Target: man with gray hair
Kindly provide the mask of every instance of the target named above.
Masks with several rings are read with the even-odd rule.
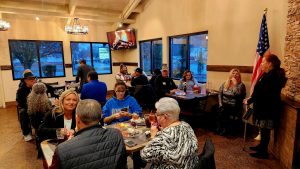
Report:
[[[151,132],[151,136],[153,139],[144,148],[141,152],[141,157],[145,160],[152,163],[152,168],[174,168],[189,169],[193,168],[198,162],[198,142],[193,130],[190,125],[182,121],[179,121],[180,108],[177,101],[175,99],[167,97],[162,97],[155,105],[157,110],[156,114],[157,118],[157,122],[159,125],[155,126],[152,123]]]
[[[99,119],[101,118],[101,107],[99,103],[95,100],[90,99],[86,99],[79,102],[76,109],[76,127],[77,131],[74,137],[67,141],[58,145],[56,149],[53,157],[52,164],[49,168],[58,168],[67,169],[71,168],[92,169],[120,169],[127,168],[127,162],[126,151],[124,141],[120,132],[115,129],[111,128],[104,129],[99,123]]]

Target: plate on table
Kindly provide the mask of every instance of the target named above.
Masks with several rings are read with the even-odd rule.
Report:
[[[123,131],[122,132],[123,137],[127,138],[131,138],[136,137],[142,134],[143,132],[143,131],[138,129],[128,128],[127,130]]]
[[[141,126],[145,126],[145,120],[142,118],[141,118],[134,120],[135,119],[131,119],[130,122],[134,122],[137,124],[135,125]]]
[[[178,90],[174,93],[178,96],[185,96],[186,94],[184,91]]]

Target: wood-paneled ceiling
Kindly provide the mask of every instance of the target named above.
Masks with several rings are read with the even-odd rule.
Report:
[[[126,24],[130,24],[135,23],[135,16],[143,11],[143,7],[148,0],[0,0],[0,17],[4,18],[11,15],[22,16],[38,17],[49,18],[49,19],[54,17],[59,18],[65,18],[68,25],[71,21],[74,17],[78,17],[81,20],[87,20],[99,24],[112,25],[121,22]]]

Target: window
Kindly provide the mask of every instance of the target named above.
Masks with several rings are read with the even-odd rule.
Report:
[[[11,63],[13,71],[13,80],[21,79],[23,75],[23,71],[26,69],[30,69],[34,74],[35,76],[44,78],[55,77],[65,77],[64,60],[62,42],[58,41],[45,41],[23,40],[9,40],[9,47],[10,51]]]
[[[150,74],[152,73],[154,69],[161,69],[162,67],[162,39],[154,39],[156,40],[152,40],[140,41],[140,64],[146,74]]]
[[[109,45],[108,43],[101,43],[81,42],[71,42],[71,48],[72,62],[73,74],[75,77],[77,73],[77,69],[79,65],[80,60],[85,59],[87,64],[91,66],[95,69],[98,74],[112,74],[111,57]]]
[[[200,32],[202,33],[197,33],[186,35],[182,35],[170,37],[170,71],[171,77],[177,79],[181,79],[184,71],[188,69],[192,71],[195,79],[201,82],[206,82],[207,74],[207,68],[206,70],[207,62],[207,54],[208,32]]]

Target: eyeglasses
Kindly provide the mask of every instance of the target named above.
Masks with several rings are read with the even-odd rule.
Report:
[[[125,91],[114,91],[117,93],[125,93]]]

